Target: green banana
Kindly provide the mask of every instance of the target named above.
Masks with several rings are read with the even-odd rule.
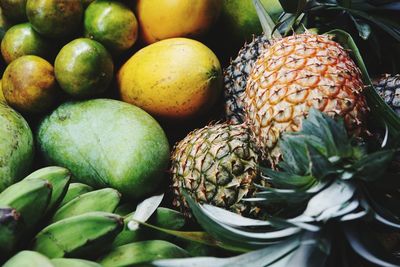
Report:
[[[131,219],[134,213],[131,213],[125,217],[124,221],[125,225],[123,230],[114,240],[111,245],[113,248],[124,245],[129,243],[151,239],[166,239],[170,236],[156,230],[145,228],[147,227],[141,227],[133,231],[126,226]],[[182,228],[185,224],[185,218],[183,214],[177,211],[173,210],[167,208],[159,207],[153,215],[149,218],[149,223],[160,227],[172,230],[178,230]]]
[[[4,267],[55,267],[48,258],[44,256],[39,253],[33,251],[23,250],[25,251],[21,251],[8,260],[3,266]]]
[[[47,180],[39,179],[27,179],[12,185],[0,193],[0,206],[8,206],[17,210],[21,215],[21,220],[24,224],[25,230],[29,230],[33,227],[35,227],[38,222],[44,215],[50,201],[52,192],[52,186]]]
[[[48,210],[52,210],[60,204],[64,197],[68,189],[69,184],[71,179],[71,174],[69,170],[65,168],[56,166],[52,166],[48,167],[42,168],[28,175],[25,179],[43,179],[48,181],[52,186],[53,191],[52,192],[51,199],[49,205]]]
[[[31,179],[27,180],[23,180],[10,186],[0,193],[0,206],[5,207],[10,207],[16,210],[19,214],[17,221],[19,221],[12,224],[11,228],[6,227],[3,232],[4,236],[3,238],[8,238],[7,243],[0,245],[2,254],[7,254],[15,248],[22,237],[28,235],[37,225],[44,215],[51,197],[52,189],[51,185],[48,181],[41,179]]]
[[[132,243],[118,247],[114,249],[97,261],[103,266],[106,267],[113,267],[137,265],[143,266],[145,264],[158,259],[177,258],[182,258],[190,256],[186,251],[179,247],[173,244],[166,241],[160,240],[151,240],[145,241]]]
[[[51,258],[72,257],[84,257],[93,256],[90,254],[96,254],[107,248],[107,244],[111,242],[123,228],[123,219],[118,215],[105,212],[90,212],[84,214],[72,217],[59,221],[48,226],[38,233],[33,242],[33,250],[37,251]]]
[[[51,261],[54,266],[55,267],[101,267],[101,265],[95,262],[86,260],[69,258],[59,258],[55,259],[52,259]]]
[[[91,186],[81,183],[70,183],[66,194],[60,205],[59,204],[60,207],[64,205],[73,199],[85,193],[87,193],[91,191],[93,191],[93,189]]]
[[[113,212],[116,208],[120,202],[121,194],[117,190],[110,188],[106,188],[94,191],[83,194],[75,198],[57,210],[52,219],[52,222],[54,222],[71,217],[93,211]]]
[[[0,260],[7,256],[8,253],[12,251],[12,250],[16,245],[16,241],[17,241],[15,237],[20,230],[21,226],[20,221],[20,215],[15,209],[8,207],[0,207]]]

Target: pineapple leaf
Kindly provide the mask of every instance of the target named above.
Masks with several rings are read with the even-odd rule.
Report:
[[[245,252],[251,250],[258,249],[274,243],[279,242],[295,235],[301,231],[301,229],[295,228],[289,228],[281,230],[280,229],[270,232],[265,233],[265,232],[258,233],[253,231],[245,231],[221,223],[205,212],[203,208],[198,204],[185,192],[183,193],[198,223],[212,236],[221,241],[224,247],[232,250]]]
[[[394,150],[381,150],[368,155],[366,155],[359,160],[354,164],[352,166],[356,172],[357,178],[368,182],[376,180],[380,178],[385,172],[387,168],[390,164],[393,158],[394,154]]]
[[[351,49],[358,66],[361,70],[363,77],[364,83],[368,85],[365,91],[368,103],[371,108],[371,112],[376,122],[380,123],[383,125],[387,124],[389,128],[389,133],[395,141],[400,135],[400,118],[384,101],[377,93],[373,86],[366,67],[364,63],[363,59],[351,35],[342,30],[336,29],[326,33],[335,35],[339,42],[346,48]]]
[[[396,258],[383,249],[383,247],[379,245],[379,241],[372,235],[370,230],[365,224],[352,222],[352,223],[343,224],[342,227],[345,235],[352,249],[358,254],[362,257],[370,262],[383,267],[391,267],[400,266],[400,259]]]
[[[304,136],[285,134],[281,138],[278,144],[281,150],[282,156],[285,162],[289,162],[292,164],[280,165],[278,166],[282,167],[286,171],[291,174],[304,175],[309,175],[309,160],[307,154],[307,149]]]
[[[258,267],[273,266],[274,263],[280,261],[288,255],[289,255],[299,247],[300,243],[300,238],[293,238],[281,243],[243,254],[238,256],[227,258],[205,257],[199,257],[183,259],[177,259],[159,260],[152,262],[152,266],[165,267],[193,267],[202,266],[225,267],[247,267],[245,266]]]
[[[350,200],[353,196],[355,192],[355,187],[351,183],[345,182],[339,180],[334,182],[329,186],[314,196],[309,200],[306,208],[302,215],[315,218],[320,221],[322,220],[325,221],[331,217],[333,217],[334,213],[329,213],[329,218],[326,213],[330,208],[334,207],[337,212],[339,207],[340,207]]]
[[[307,119],[303,121],[303,124],[301,133],[319,138],[323,144],[326,149],[326,155],[333,156],[335,155],[343,157],[351,155],[351,147],[349,138],[342,119],[341,118],[336,121],[327,115],[313,108],[310,111]]]
[[[268,182],[273,183],[275,187],[279,188],[294,189],[302,189],[308,188],[316,181],[314,177],[309,175],[303,176],[282,172],[276,171],[271,169],[260,167],[261,171],[262,174],[267,176],[269,176],[265,178]]]
[[[286,262],[285,266],[312,267],[316,267],[325,266],[328,257],[331,253],[331,243],[329,239],[320,233],[305,233],[301,241],[299,248],[294,251],[290,257],[290,261]]]
[[[316,149],[312,146],[307,146],[308,153],[308,157],[310,158],[310,169],[311,176],[316,177],[316,179],[321,179],[325,178],[329,175],[335,173],[335,169],[334,167],[327,157],[321,153]]]
[[[153,196],[148,198],[144,200],[140,203],[138,204],[134,213],[131,220],[127,223],[128,228],[132,231],[136,230],[139,228],[139,224],[136,222],[139,221],[146,222],[157,209],[163,200],[164,194],[160,194],[160,195]]]

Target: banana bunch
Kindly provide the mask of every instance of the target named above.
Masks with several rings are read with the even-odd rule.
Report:
[[[166,241],[149,239],[168,239],[161,234],[142,228],[132,231],[126,226],[134,212],[128,213],[130,204],[121,204],[121,195],[118,191],[111,188],[96,189],[81,183],[71,183],[71,173],[65,168],[52,166],[40,169],[34,172],[19,182],[12,185],[0,193],[0,263],[6,261],[4,266],[102,266],[123,266],[127,263],[135,264],[162,258],[185,257],[189,254],[179,247]],[[162,227],[176,230],[184,226],[185,220],[181,213],[165,208],[158,208],[150,219],[151,223]],[[88,261],[97,259],[101,265],[93,261]],[[144,246],[148,251],[143,250]]]
[[[82,256],[89,257],[108,248],[103,244],[111,244],[114,239],[123,229],[124,221],[122,217],[112,213],[119,204],[121,196],[119,192],[110,188],[95,190],[85,185],[71,183],[71,174],[67,169],[60,167],[45,167],[34,172],[19,182],[9,187],[0,193],[0,254],[5,258],[9,257],[12,252],[21,249],[28,245],[32,249],[50,258],[56,258]]]

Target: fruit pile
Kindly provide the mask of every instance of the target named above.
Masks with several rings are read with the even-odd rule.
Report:
[[[350,1],[228,0],[0,0],[0,264],[7,266],[280,266],[400,266],[400,182],[400,159],[398,138],[400,134],[400,74],[395,74],[400,64],[400,25],[397,20],[400,8],[396,1]],[[371,55],[371,46],[394,49],[390,57],[386,49],[378,49]]]

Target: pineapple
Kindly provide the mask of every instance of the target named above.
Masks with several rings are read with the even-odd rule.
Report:
[[[396,113],[396,114],[400,116],[400,74],[394,75],[385,74],[382,78],[374,81],[374,84],[375,88],[379,94],[384,100]]]
[[[270,213],[266,220],[246,218],[210,205],[198,204],[190,196],[186,199],[196,218],[206,232],[219,241],[219,246],[237,251],[254,251],[230,258],[218,259],[219,266],[229,266],[233,263],[240,266],[361,266],[357,259],[354,263],[354,256],[358,254],[368,262],[377,263],[381,266],[400,266],[400,260],[389,253],[390,248],[385,251],[377,239],[376,229],[395,230],[400,227],[400,221],[392,216],[398,213],[398,209],[388,210],[382,200],[385,195],[385,182],[396,183],[398,177],[392,177],[389,182],[386,170],[393,156],[394,150],[379,150],[369,154],[363,142],[355,142],[348,134],[343,119],[336,121],[326,114],[312,108],[303,123],[301,132],[283,133],[279,145],[282,149],[283,159],[280,163],[280,171],[260,167],[261,176],[273,187],[257,186],[257,191],[252,198],[246,200],[265,205],[280,203],[284,208],[277,213]],[[215,262],[215,258],[201,258],[174,260],[162,266],[208,266]]]
[[[347,128],[350,132],[359,135],[363,130],[365,117],[368,110],[365,98],[362,93],[364,87],[361,77],[361,73],[347,52],[337,43],[332,40],[329,36],[304,33],[276,40],[258,59],[253,68],[248,81],[244,96],[246,120],[263,155],[263,159],[268,159],[273,167],[280,159],[281,153],[277,147],[277,143],[282,132],[289,131],[297,131],[301,130],[302,121],[307,115],[312,106],[334,117],[343,117]]]
[[[258,154],[253,145],[247,128],[244,124],[238,125],[231,125],[227,123],[218,123],[194,131],[189,134],[175,146],[172,156],[172,165],[171,169],[172,177],[172,187],[175,198],[173,202],[174,206],[181,209],[187,215],[189,215],[187,205],[182,194],[182,188],[199,203],[209,203],[232,211],[239,214],[245,214],[250,215],[258,212],[256,208],[246,203],[241,202],[242,198],[251,196],[255,190],[253,182],[258,176]]]
[[[247,43],[242,47],[237,56],[224,71],[224,84],[225,112],[226,120],[235,124],[239,124],[244,122],[244,101],[243,103],[244,92],[246,88],[248,76],[249,76],[253,66],[259,56],[270,44],[266,36],[261,35],[253,38],[252,42],[248,44]]]

